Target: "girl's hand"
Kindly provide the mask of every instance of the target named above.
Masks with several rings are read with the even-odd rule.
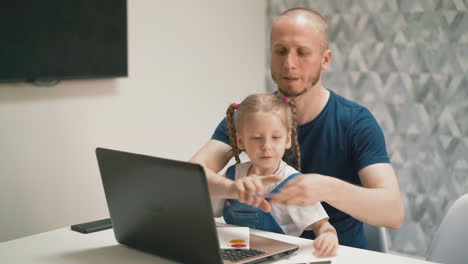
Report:
[[[250,175],[244,178],[233,181],[230,187],[231,191],[230,191],[240,202],[248,204],[261,209],[266,212],[271,212],[271,206],[264,198],[260,197],[254,197],[254,195],[263,194],[266,186],[275,182],[279,182],[283,179],[274,175],[270,176],[264,176]]]
[[[325,232],[320,235],[314,240],[313,244],[316,254],[323,257],[328,256],[334,256],[337,254],[338,244],[338,238],[336,234],[332,232]]]

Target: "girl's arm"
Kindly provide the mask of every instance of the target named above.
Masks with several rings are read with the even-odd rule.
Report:
[[[332,256],[336,255],[338,247],[338,240],[337,233],[334,227],[329,223],[328,219],[324,218],[324,219],[318,221],[314,223],[310,226],[314,232],[316,236],[313,245],[317,255],[322,256]]]
[[[318,221],[312,224],[310,227],[314,232],[316,236],[317,237],[322,234],[325,233],[329,232],[329,233],[337,235],[337,233],[334,227],[329,223],[328,219],[324,218],[324,219]]]

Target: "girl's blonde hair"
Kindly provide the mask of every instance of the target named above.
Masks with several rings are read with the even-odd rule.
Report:
[[[236,132],[242,129],[243,121],[246,115],[250,113],[261,112],[275,112],[279,113],[284,125],[291,134],[292,143],[290,149],[286,151],[283,160],[290,164],[293,160],[292,157],[296,155],[296,166],[299,172],[301,169],[301,156],[300,147],[298,143],[297,122],[297,116],[295,104],[291,99],[282,96],[278,94],[253,94],[244,99],[240,104],[231,104],[226,111],[226,116],[229,140],[232,148],[232,152],[235,157],[237,163],[240,163],[239,153],[241,152],[237,145]]]

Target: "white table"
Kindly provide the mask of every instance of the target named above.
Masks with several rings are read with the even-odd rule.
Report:
[[[175,263],[169,260],[135,250],[118,244],[115,239],[112,229],[89,234],[83,234],[73,231],[68,228],[63,228],[7,242],[0,243],[0,263],[11,264],[40,264],[45,263],[52,264],[93,263],[97,264],[104,263],[133,263],[138,264]],[[341,246],[338,251],[338,256],[331,258],[317,258],[312,255],[313,249],[311,240],[256,230],[251,230],[252,233],[289,242],[299,245],[300,249],[291,256],[276,261],[273,263],[296,263],[331,259],[333,264],[345,263],[368,264],[383,264],[387,263],[396,264],[400,263],[409,264],[433,263],[416,259],[387,254]]]

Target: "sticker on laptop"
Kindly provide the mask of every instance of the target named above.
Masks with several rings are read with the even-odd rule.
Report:
[[[222,249],[249,249],[249,238],[250,232],[248,227],[217,227],[218,237],[221,250]]]

